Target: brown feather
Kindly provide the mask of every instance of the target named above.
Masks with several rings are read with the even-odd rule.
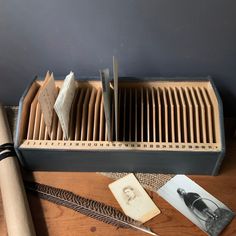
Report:
[[[80,213],[114,226],[122,228],[129,228],[136,229],[155,235],[149,228],[142,225],[138,222],[127,216],[123,213],[117,209],[113,207],[97,201],[85,198],[75,194],[72,192],[58,188],[53,187],[46,185],[33,182],[25,182],[26,189],[32,192],[37,194],[41,198],[47,200],[56,204],[64,206]]]

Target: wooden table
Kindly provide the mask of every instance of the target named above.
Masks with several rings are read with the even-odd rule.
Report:
[[[36,230],[38,236],[76,236],[80,235],[84,236],[105,235],[123,236],[127,235],[131,236],[148,235],[141,232],[131,230],[117,229],[114,227],[82,215],[64,207],[55,205],[49,202],[40,199],[35,196],[28,194],[29,202]],[[108,188],[108,184],[112,182],[112,180],[99,174],[93,173],[34,172],[24,174],[24,178],[29,178],[29,174],[35,181],[70,190],[85,197],[98,200],[119,208],[119,206]],[[210,176],[188,176],[236,212],[236,140],[227,141],[227,153],[219,176],[214,177]],[[179,212],[155,193],[148,192],[163,213],[146,223],[146,225],[151,227],[154,232],[158,233],[162,236],[206,235]],[[0,200],[0,235],[3,236],[7,235],[4,219],[2,205]],[[236,235],[236,217],[225,230],[222,235]]]

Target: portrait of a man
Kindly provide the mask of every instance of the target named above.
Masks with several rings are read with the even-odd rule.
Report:
[[[128,187],[124,187],[123,190],[123,197],[124,197],[127,204],[130,204],[135,198],[136,200],[137,195],[137,191],[131,186],[126,186]]]

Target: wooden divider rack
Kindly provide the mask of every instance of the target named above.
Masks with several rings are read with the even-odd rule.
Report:
[[[210,78],[198,78],[191,80],[177,78],[161,80],[157,78],[146,79],[120,78],[118,94],[118,140],[115,139],[115,125],[114,98],[111,96],[111,128],[112,140],[108,141],[101,86],[101,82],[95,78],[77,81],[77,88],[70,114],[69,140],[65,140],[56,114],[54,114],[52,130],[50,135],[48,135],[36,94],[42,83],[41,79],[36,78],[26,91],[21,100],[18,119],[16,147],[22,164],[28,169],[41,170],[90,171],[119,171],[173,173],[204,174],[217,174],[224,152],[224,140],[222,106],[220,98],[215,87]],[[59,92],[63,80],[56,80],[56,85]],[[111,80],[111,92],[114,85]]]

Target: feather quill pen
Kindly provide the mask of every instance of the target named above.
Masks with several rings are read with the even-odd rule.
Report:
[[[140,222],[134,220],[123,213],[117,209],[113,207],[100,202],[82,197],[71,192],[66,190],[34,182],[25,182],[25,186],[27,190],[37,194],[41,198],[47,200],[56,204],[64,206],[80,213],[86,215],[90,217],[104,222],[120,228],[126,228],[138,230],[148,233],[152,235],[158,235],[151,231],[149,227],[142,226]]]

